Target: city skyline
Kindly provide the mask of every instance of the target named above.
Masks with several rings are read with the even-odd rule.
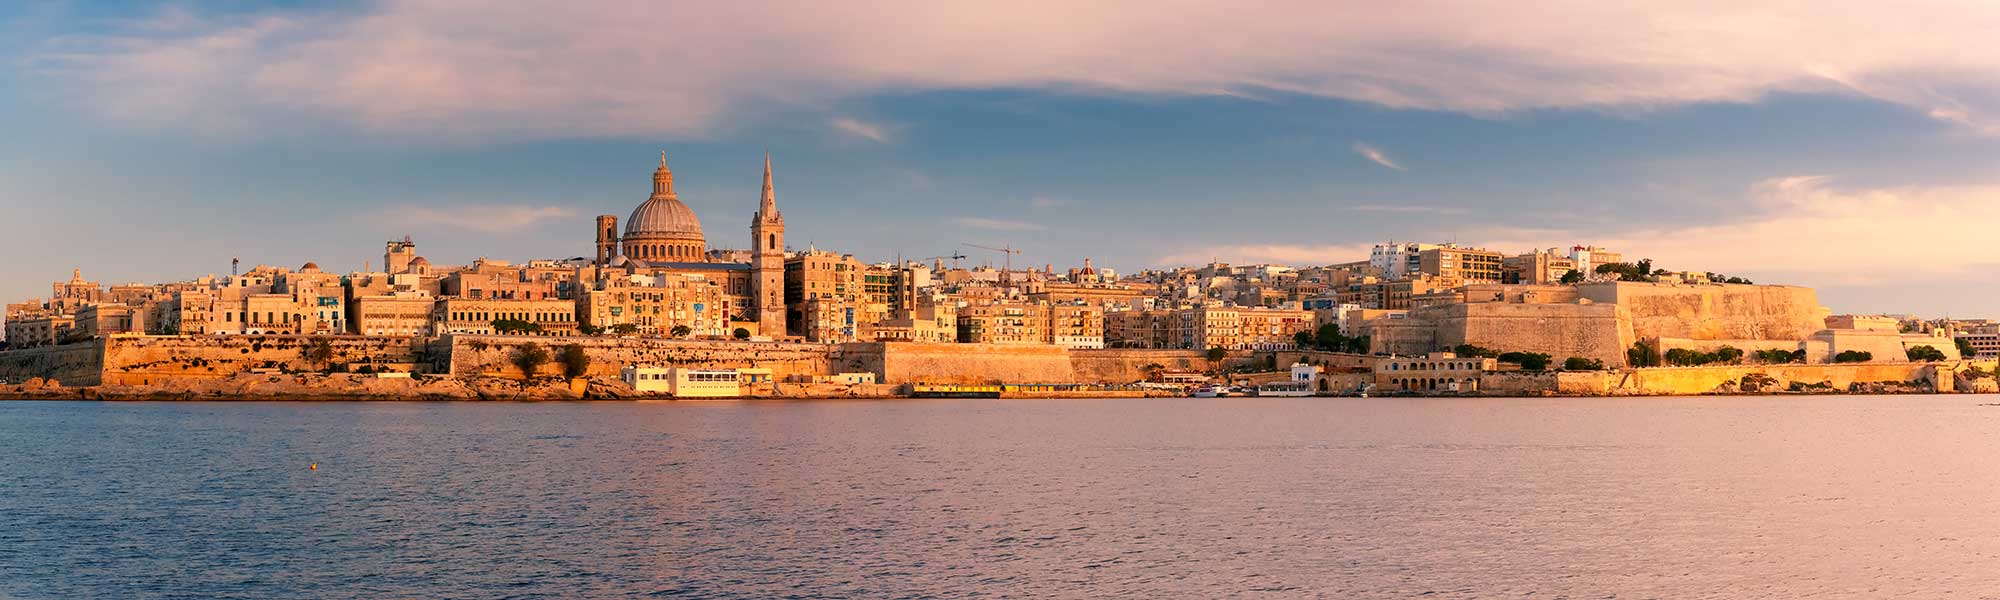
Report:
[[[1646,19],[1672,53],[1621,41],[1614,8],[1554,25],[1497,17],[1492,31],[1458,40],[1465,53],[1437,50],[1459,16],[1412,11],[1312,16],[1397,26],[1357,43],[1317,37],[1272,45],[1328,64],[1246,50],[1201,56],[1162,50],[1152,37],[1188,31],[1252,40],[1247,19],[1216,17],[1205,31],[1168,14],[1148,33],[1082,13],[1069,25],[975,14],[909,16],[945,37],[1020,33],[1048,48],[1020,54],[953,49],[910,65],[852,48],[837,35],[786,37],[821,14],[802,6],[774,20],[693,5],[609,12],[634,24],[607,28],[593,16],[530,22],[534,9],[440,11],[424,2],[354,3],[322,8],[196,2],[165,10],[90,3],[30,3],[0,10],[0,49],[18,58],[0,69],[0,123],[19,134],[0,144],[0,191],[8,211],[38,223],[8,237],[0,293],[9,302],[35,297],[75,267],[106,283],[169,281],[228,271],[229,258],[288,267],[314,260],[339,273],[360,268],[381,241],[413,234],[438,263],[588,256],[588,218],[622,212],[645,197],[643,175],[664,145],[685,199],[723,246],[743,246],[764,152],[774,152],[793,248],[820,246],[878,261],[965,252],[965,242],[1031,248],[1016,264],[1078,266],[1085,257],[1125,272],[1222,260],[1310,266],[1363,259],[1374,242],[1447,240],[1512,253],[1573,244],[1601,244],[1663,265],[1815,287],[1838,312],[1990,316],[1986,231],[1999,231],[2000,143],[1991,117],[1992,65],[1956,64],[1944,49],[1964,47],[2000,15],[1968,4],[1950,31],[1913,31],[1922,8],[1901,16],[1830,6],[1817,21],[1781,10],[1745,8],[1713,20]],[[623,43],[648,30],[684,33],[696,44],[743,32],[709,54]],[[500,31],[545,38],[547,56],[490,55]],[[1549,39],[1601,43],[1602,60],[1552,49]],[[1886,41],[1847,53],[1838,42],[1863,32]],[[1755,52],[1785,43],[1804,49],[1769,58]],[[1540,46],[1508,37],[1532,29]],[[441,18],[469,20],[446,34]],[[1118,58],[1153,50],[1146,62]]]

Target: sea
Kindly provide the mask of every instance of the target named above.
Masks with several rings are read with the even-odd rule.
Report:
[[[246,402],[206,403],[0,402],[0,598],[2000,598],[2000,396],[1841,396],[1652,398],[1263,398],[502,403]]]

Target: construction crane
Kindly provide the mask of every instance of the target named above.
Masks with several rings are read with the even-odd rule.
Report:
[[[944,259],[950,259],[954,261],[953,269],[960,268],[960,261],[967,256],[955,252],[949,255],[945,255],[926,257],[916,260],[919,262],[929,262]]]
[[[963,243],[963,245],[1001,253],[1004,257],[1004,270],[1002,271],[1000,279],[1003,287],[1010,281],[1011,273],[1011,260],[1012,256],[1022,254],[1021,250],[1013,248],[1011,244],[1001,247],[994,247],[968,243]]]

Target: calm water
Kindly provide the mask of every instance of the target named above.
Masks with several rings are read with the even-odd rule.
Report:
[[[1687,597],[2000,597],[2000,410],[1993,396],[1923,397],[1455,400],[1372,399],[982,400],[641,404],[180,404],[0,403],[0,598],[767,597]]]

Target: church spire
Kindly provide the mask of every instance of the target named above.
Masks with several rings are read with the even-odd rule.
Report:
[[[771,159],[771,155],[767,151],[764,169],[764,173],[759,216],[766,219],[774,219],[779,218],[775,205]]]

